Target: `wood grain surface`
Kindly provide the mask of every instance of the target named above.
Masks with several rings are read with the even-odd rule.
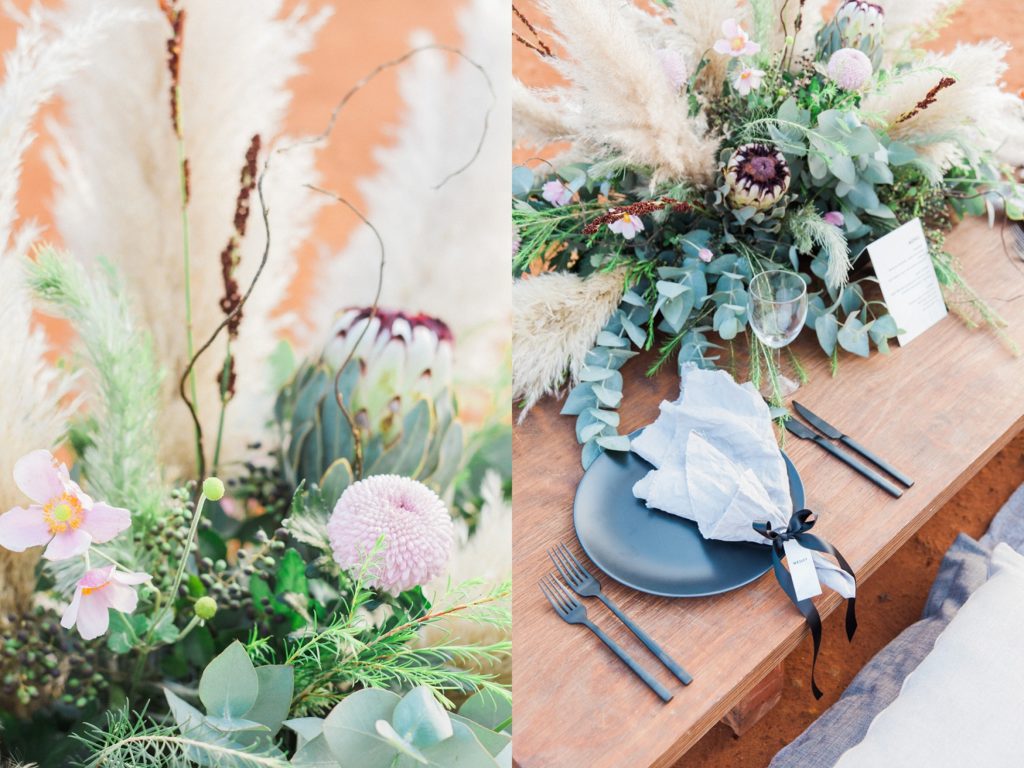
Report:
[[[603,577],[607,593],[695,676],[693,684],[683,689],[609,613],[593,605],[590,616],[674,692],[675,698],[665,706],[585,629],[566,625],[554,614],[535,585],[551,568],[544,550],[560,540],[578,549],[572,525],[572,502],[582,471],[571,418],[557,415],[561,404],[550,399],[534,410],[514,433],[514,599],[515,761],[520,768],[634,768],[670,766],[788,655],[805,634],[805,623],[769,573],[745,588],[712,598],[670,599],[642,595]],[[839,548],[864,580],[933,515],[995,452],[1024,427],[1024,362],[991,332],[970,329],[952,315],[905,348],[864,360],[843,353],[835,380],[808,333],[795,346],[812,379],[797,395],[800,401],[912,476],[917,484],[895,500],[811,444],[790,438],[786,448],[805,481],[808,506],[821,514],[815,530]],[[1024,333],[1024,261],[1004,251],[999,232],[969,220],[950,237],[949,249],[961,258],[969,281],[1008,322],[1007,334],[1020,343]],[[626,365],[622,430],[629,431],[654,421],[660,400],[678,396],[678,374],[670,369],[649,380],[643,374],[650,360],[643,355]],[[828,614],[840,604],[836,594],[817,599],[820,612]]]

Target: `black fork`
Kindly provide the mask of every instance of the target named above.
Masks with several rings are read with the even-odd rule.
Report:
[[[598,597],[625,625],[685,686],[692,682],[692,676],[680,665],[676,662],[651,638],[619,609],[617,605],[603,593],[600,583],[583,565],[580,561],[562,542],[553,549],[549,549],[548,554],[559,573],[569,586],[579,595],[585,597]]]
[[[540,588],[558,615],[568,624],[580,624],[587,627],[665,702],[672,700],[672,694],[634,660],[599,628],[588,619],[586,608],[550,573],[538,583]]]

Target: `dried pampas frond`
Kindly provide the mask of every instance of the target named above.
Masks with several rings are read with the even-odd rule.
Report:
[[[573,138],[573,129],[564,116],[568,113],[560,100],[560,94],[556,91],[550,92],[545,89],[528,87],[517,78],[513,76],[511,87],[512,128],[513,140],[517,145],[541,148],[549,144]]]
[[[188,411],[177,395],[177,382],[187,363],[182,234],[177,147],[171,124],[164,48],[170,32],[165,18],[157,15],[93,49],[91,67],[61,92],[67,105],[64,123],[52,127],[60,152],[52,163],[57,184],[55,215],[65,245],[83,258],[107,257],[124,276],[128,294],[153,338],[158,361],[167,374],[161,390],[162,410],[157,431],[162,459],[173,472],[184,472],[194,465],[194,444]],[[219,256],[231,236],[239,175],[251,138],[258,133],[266,146],[291,144],[279,136],[290,97],[286,83],[301,71],[298,59],[309,50],[325,15],[307,16],[302,8],[282,16],[282,0],[220,0],[215,3],[186,0],[185,42],[181,57],[181,99],[186,150],[191,170],[191,281],[195,345],[205,341],[224,317],[218,303],[223,289]],[[231,343],[239,384],[236,397],[227,408],[222,462],[230,463],[243,457],[246,444],[257,437],[273,401],[265,369],[282,320],[273,316],[295,271],[295,250],[308,236],[322,198],[301,186],[316,179],[311,145],[275,155],[264,185],[273,235],[267,267],[246,307],[239,337]],[[220,410],[219,377],[225,349],[223,338],[197,364],[198,409],[210,453]],[[262,255],[266,235],[255,215],[240,246],[239,285],[248,286]],[[91,0],[68,0],[67,23],[75,23],[97,5]],[[150,0],[110,0],[109,7],[129,10],[152,7]]]
[[[382,238],[387,258],[380,304],[440,317],[454,331],[459,355],[457,381],[475,383],[494,374],[509,347],[508,311],[511,282],[508,269],[509,228],[503,193],[508,186],[493,179],[494,168],[508,167],[509,127],[500,117],[508,112],[511,46],[506,19],[496,9],[493,0],[474,0],[458,15],[466,60],[440,51],[422,51],[412,58],[399,70],[399,88],[405,107],[392,145],[374,151],[380,170],[358,184],[365,202],[364,211]],[[379,247],[376,234],[366,225],[358,228],[341,254],[330,254],[322,261],[320,290],[313,300],[311,318],[318,329],[328,328],[335,314],[346,306],[371,303],[377,290]],[[427,33],[416,33],[410,43],[416,48],[433,42]],[[489,108],[491,116],[479,155],[473,158]]]
[[[871,93],[863,100],[862,109],[868,117],[884,126],[892,138],[914,144],[923,155],[941,168],[946,168],[963,157],[977,151],[993,151],[1008,157],[1021,152],[1024,124],[1021,119],[1021,99],[999,87],[1008,65],[1004,59],[1010,47],[1000,41],[992,40],[975,44],[960,44],[950,53],[929,53],[913,68],[891,81],[884,90]],[[948,78],[954,81],[943,83]]]
[[[594,274],[584,279],[573,273],[548,273],[515,281],[513,288],[513,399],[522,405],[521,421],[533,405],[546,395],[553,394],[564,386],[576,384],[587,353],[621,301],[624,290],[624,272],[618,271]]]
[[[534,111],[523,123],[544,137],[543,127],[558,125],[549,106],[558,105],[567,136],[573,137],[577,151],[595,160],[607,160],[610,167],[620,164],[651,168],[653,182],[707,183],[715,173],[716,140],[706,135],[705,123],[689,116],[684,93],[668,74],[659,53],[658,40],[643,32],[648,26],[637,21],[637,8],[612,0],[543,0],[542,5],[555,28],[553,34],[568,58],[553,60],[552,65],[571,85],[541,90],[530,100],[518,98]],[[689,53],[672,46],[685,66],[695,66],[697,58],[688,63]]]
[[[30,294],[25,280],[23,260],[39,231],[30,225],[15,232],[22,157],[34,138],[32,124],[40,107],[50,98],[57,87],[81,70],[88,61],[84,55],[90,44],[98,42],[117,24],[129,24],[135,16],[96,7],[77,23],[58,27],[49,13],[35,5],[17,19],[20,25],[14,48],[5,58],[5,78],[0,87],[0,213],[0,323],[7,340],[0,347],[0,433],[5,437],[0,445],[0,513],[24,502],[24,496],[13,482],[12,469],[17,459],[34,449],[55,447],[64,434],[74,405],[69,399],[72,380],[46,363],[49,347],[43,331],[33,324]],[[34,588],[36,555],[0,549],[0,615],[26,610]]]

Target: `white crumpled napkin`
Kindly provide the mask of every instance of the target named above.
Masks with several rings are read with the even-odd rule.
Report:
[[[687,365],[682,372],[681,397],[675,402],[662,402],[658,419],[631,442],[632,450],[655,467],[633,486],[634,496],[644,500],[647,506],[695,521],[704,538],[770,544],[751,527],[753,522],[770,522],[773,529],[787,527],[793,510],[786,467],[775,438],[769,408],[752,384],[738,385],[727,372],[706,370]],[[854,582],[843,570],[816,552],[810,552],[821,581],[847,597],[853,596]]]

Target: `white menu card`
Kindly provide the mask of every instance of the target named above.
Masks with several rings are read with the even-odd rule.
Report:
[[[901,332],[897,337],[901,346],[907,344],[947,315],[947,310],[930,256],[927,242],[920,220],[915,218],[869,245],[868,252],[876,273],[886,305]]]

